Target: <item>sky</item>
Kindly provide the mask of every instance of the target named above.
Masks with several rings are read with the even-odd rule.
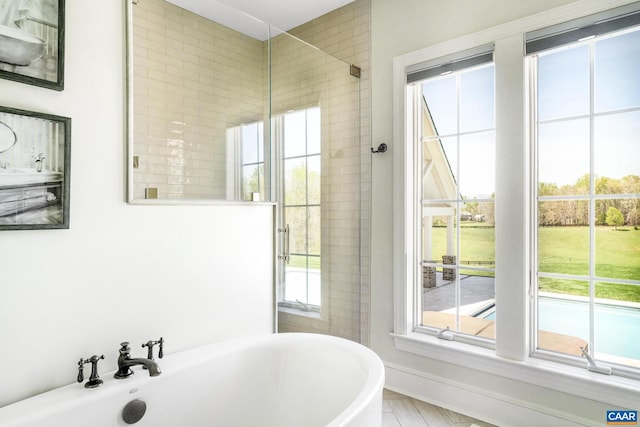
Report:
[[[589,173],[590,163],[589,154],[591,122],[591,64],[590,56],[593,51],[593,114],[594,171],[596,175],[619,179],[627,175],[640,175],[640,70],[640,30],[600,38],[540,54],[538,60],[539,181],[561,185],[574,184],[582,176]],[[493,64],[461,73],[431,79],[423,83],[423,91],[439,135],[473,132],[494,127],[494,99]],[[441,139],[462,195],[466,197],[476,194],[491,194],[495,187],[492,181],[495,177],[489,170],[494,168],[492,141],[494,133],[468,134],[461,138],[460,153],[456,151],[456,137]],[[459,85],[459,104],[456,95],[456,85]],[[460,172],[455,172],[459,162]]]
[[[466,197],[488,197],[495,192],[495,136],[494,127],[495,119],[494,96],[494,67],[492,63],[471,71],[434,78],[423,83],[423,92],[431,113],[438,134],[442,136],[441,141],[460,191]],[[459,104],[457,100],[456,89],[459,84]],[[457,138],[458,128],[463,135]]]
[[[581,176],[589,172],[588,148],[590,143],[590,118],[575,118],[590,114],[590,48],[593,48],[593,58],[594,166],[595,175],[613,178],[621,178],[627,175],[640,175],[640,111],[620,112],[629,109],[640,107],[640,30],[556,50],[540,56],[538,63],[539,89],[539,119],[541,123],[539,129],[541,165],[538,175],[541,181],[561,184],[573,184]]]

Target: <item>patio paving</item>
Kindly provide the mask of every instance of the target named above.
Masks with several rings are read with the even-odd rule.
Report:
[[[494,278],[489,277],[466,275],[461,275],[460,280],[460,298],[461,314],[473,314],[462,311],[463,306],[468,306],[469,311],[473,311],[474,308],[482,303],[495,298],[495,291]],[[436,278],[436,287],[423,289],[423,311],[443,311],[455,308],[455,281],[445,282],[442,278],[442,273],[437,273]]]
[[[455,281],[444,281],[441,273],[436,273],[436,287],[423,289],[423,324],[432,327],[439,329],[449,328],[467,334],[495,340],[495,321],[479,317],[471,317],[489,307],[495,302],[495,293],[494,278],[468,275],[461,275],[460,280],[460,317],[456,318],[455,301]],[[581,356],[581,347],[585,347],[589,344],[583,339],[573,336],[540,329],[538,337],[538,347],[544,349],[566,354]]]

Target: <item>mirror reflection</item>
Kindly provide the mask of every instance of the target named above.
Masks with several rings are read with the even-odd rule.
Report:
[[[13,147],[17,140],[17,137],[14,131],[6,124],[0,121],[0,153],[4,152],[8,150]]]
[[[230,200],[261,201],[270,199],[269,185],[265,176],[269,160],[268,113],[268,43],[269,29],[267,25],[219,3],[214,5],[217,12],[241,31],[208,19],[163,0],[140,0],[130,4],[130,118],[129,200],[156,199],[183,200]]]

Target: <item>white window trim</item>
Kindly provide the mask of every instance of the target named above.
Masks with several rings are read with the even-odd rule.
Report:
[[[638,381],[592,373],[583,368],[530,358],[530,306],[533,302],[530,275],[530,196],[526,190],[530,188],[530,153],[526,110],[527,94],[524,49],[524,33],[634,2],[627,0],[583,0],[396,57],[393,61],[393,108],[394,170],[394,206],[399,207],[394,212],[394,328],[392,335],[396,349],[467,367],[567,393],[624,407],[635,407],[640,399]],[[413,279],[416,261],[413,256],[415,244],[411,230],[413,218],[413,164],[411,147],[407,144],[406,89],[406,71],[413,65],[490,43],[495,43],[496,85],[496,150],[502,158],[510,158],[510,162],[496,162],[496,223],[500,225],[496,230],[496,310],[498,318],[508,318],[496,327],[496,351],[444,340],[414,331],[416,327],[414,289],[409,284]],[[522,242],[516,248],[513,241]]]

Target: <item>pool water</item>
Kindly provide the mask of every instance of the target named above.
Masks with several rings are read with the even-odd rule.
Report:
[[[640,360],[640,308],[634,308],[603,304],[596,304],[594,310],[594,339],[593,348],[596,353],[603,353],[633,359]],[[589,342],[589,306],[586,302],[554,298],[539,297],[538,312],[539,329],[577,337]],[[487,319],[495,319],[495,313],[493,309],[489,314],[483,317]]]

